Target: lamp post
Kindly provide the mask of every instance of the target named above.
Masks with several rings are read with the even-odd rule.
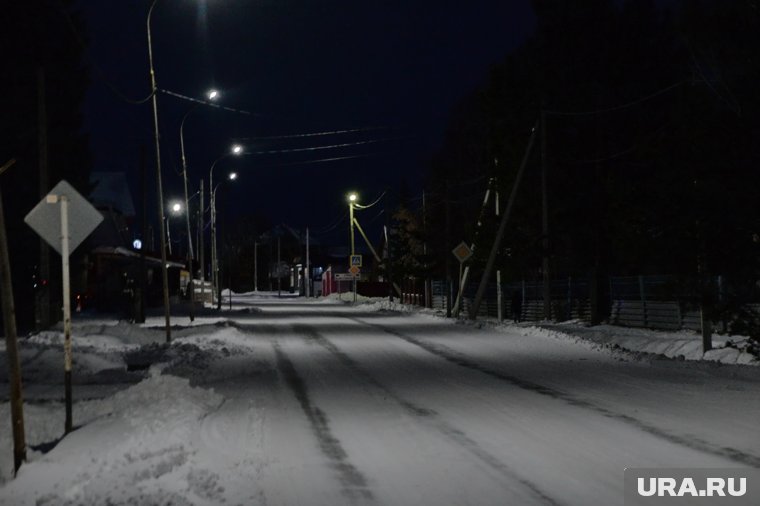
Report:
[[[354,203],[358,200],[358,195],[352,192],[348,196],[350,221],[349,225],[350,229],[350,246],[351,256],[355,255],[354,227]]]
[[[212,217],[211,228],[212,236],[212,293],[215,292],[217,299],[217,309],[221,310],[221,282],[219,269],[216,227],[216,212],[215,208],[216,202],[216,192],[222,183],[220,182],[213,189],[211,193],[211,199],[212,203],[211,207]],[[237,179],[237,172],[231,172],[228,176],[228,180],[233,181]]]
[[[186,214],[186,223],[188,238],[188,257],[190,261],[191,280],[192,278],[192,262],[195,258],[191,235],[191,231],[189,207],[188,185],[187,164],[185,151],[184,134],[184,126],[188,116],[200,106],[203,102],[198,102],[185,113],[180,124],[180,141],[182,168],[184,187],[185,206],[188,211]],[[206,93],[207,99],[211,101],[216,100],[219,96],[219,91],[212,89]]]
[[[170,216],[179,216],[182,212],[182,204],[178,201],[172,201],[169,206],[170,212]],[[172,253],[172,242],[170,233],[171,227],[170,217],[166,217],[167,225],[166,229],[167,237],[168,251],[171,256]],[[181,240],[177,242],[181,244]],[[181,248],[179,248],[180,252],[181,254]]]
[[[197,109],[203,102],[198,102],[185,113],[179,125],[179,142],[180,152],[182,156],[182,178],[185,185],[185,208],[188,210],[185,214],[185,222],[187,225],[187,257],[188,269],[190,272],[190,279],[189,283],[190,289],[190,321],[195,320],[195,288],[193,285],[193,260],[195,260],[195,255],[193,249],[193,242],[192,235],[190,231],[190,201],[187,190],[187,159],[185,156],[185,122],[190,113]],[[206,92],[206,97],[210,100],[216,100],[219,96],[219,92],[213,89]],[[203,280],[203,267],[201,264],[201,283]]]
[[[211,260],[212,274],[212,298],[214,291],[214,287],[218,287],[219,283],[218,276],[218,265],[216,241],[216,212],[215,199],[216,189],[213,183],[213,174],[214,168],[219,161],[231,155],[240,156],[243,152],[242,146],[236,144],[232,146],[230,152],[224,154],[215,160],[211,166],[209,173],[210,208],[211,218],[211,234],[212,248],[211,252],[212,256]]]
[[[154,128],[154,133],[156,157],[156,170],[159,220],[161,229],[161,248],[163,296],[165,319],[165,334],[167,343],[171,341],[170,308],[169,304],[168,281],[168,274],[166,252],[165,225],[164,207],[162,186],[161,165],[159,131],[157,101],[157,87],[153,59],[151,24],[151,17],[157,0],[153,0],[149,9],[146,23],[150,73]]]
[[[351,257],[349,260],[349,265],[351,265],[351,261],[355,253],[354,226],[354,203],[358,200],[358,196],[354,191],[348,195],[349,208],[350,228],[350,235]],[[353,280],[354,296],[354,303],[356,303],[357,293],[357,282],[355,276]]]

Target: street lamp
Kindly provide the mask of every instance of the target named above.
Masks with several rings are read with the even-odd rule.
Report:
[[[152,102],[154,125],[154,132],[156,156],[156,169],[159,219],[161,230],[161,257],[164,311],[165,315],[165,331],[167,343],[171,341],[170,308],[169,304],[168,281],[168,275],[166,251],[164,204],[163,198],[161,168],[161,163],[159,133],[157,99],[157,87],[153,59],[152,39],[151,28],[151,17],[157,0],[153,0],[150,6],[146,22],[151,88]]]
[[[354,192],[350,192],[347,198],[349,204],[350,232],[350,236],[351,256],[349,260],[349,265],[352,265],[353,258],[355,254],[354,227],[354,206],[358,199],[358,195]],[[354,296],[354,303],[356,303],[357,293],[357,287],[356,276],[353,280]]]
[[[358,201],[358,196],[355,192],[351,192],[348,196],[350,219],[349,228],[350,226],[350,236],[351,256],[355,255],[354,229],[354,204]]]
[[[217,248],[216,229],[216,214],[215,210],[216,194],[217,191],[223,182],[219,182],[214,188],[211,196],[213,204],[212,209],[214,217],[212,223],[212,258],[213,278],[217,284],[211,287],[214,290],[217,295],[217,309],[221,310],[221,282]],[[227,180],[234,181],[237,179],[237,172],[232,172],[228,174]],[[230,295],[230,310],[231,308],[231,293]]]
[[[190,273],[190,286],[193,287],[193,262],[195,258],[193,247],[190,220],[190,207],[188,193],[188,183],[187,164],[185,152],[184,133],[184,128],[185,122],[191,113],[197,109],[204,102],[197,102],[194,106],[189,109],[184,115],[181,121],[180,128],[180,140],[182,169],[184,188],[185,206],[188,211],[186,214],[186,222],[188,241],[188,269]],[[213,88],[206,92],[206,97],[209,101],[213,101],[219,97],[219,92]],[[192,322],[194,319],[194,289],[192,289],[190,299],[191,303],[190,318]],[[200,255],[201,271],[201,281],[204,282],[203,265],[203,251]],[[203,294],[203,285],[200,292]]]
[[[197,109],[204,102],[198,102],[185,113],[180,124],[180,142],[182,165],[182,170],[184,186],[185,204],[186,208],[189,209],[187,164],[185,152],[184,133],[184,128],[185,122],[191,113]],[[195,258],[191,236],[190,218],[189,211],[186,216],[186,222],[188,238],[188,255],[190,264],[191,278],[192,280],[192,262]],[[212,89],[206,92],[206,96],[209,101],[213,101],[219,97],[219,91]]]
[[[180,202],[174,201],[171,206],[171,210],[174,215],[179,215],[182,211],[182,205]]]
[[[216,287],[218,292],[219,281],[218,276],[218,261],[217,252],[216,229],[216,189],[213,184],[213,172],[214,168],[219,161],[231,155],[236,156],[243,154],[243,146],[236,144],[231,147],[229,152],[224,154],[215,160],[211,166],[209,173],[209,188],[211,201],[210,210],[211,214],[212,254],[212,295],[214,292],[214,287]]]

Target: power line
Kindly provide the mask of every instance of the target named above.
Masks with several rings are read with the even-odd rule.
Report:
[[[345,156],[301,161],[271,164],[258,167],[263,169],[283,166],[302,165],[316,163],[324,163],[343,160],[359,158],[364,158],[374,156],[384,156],[390,154],[387,152],[377,152],[373,153],[369,153],[357,155]]]
[[[360,210],[365,210],[370,208],[377,204],[386,194],[388,190],[384,190],[381,194],[373,203],[365,206],[363,205],[358,204],[354,204],[354,207]]]
[[[277,154],[297,152],[304,152],[347,147],[385,142],[409,138],[406,136],[400,136],[398,137],[393,137],[381,139],[375,139],[330,145],[301,148],[291,148],[285,149],[248,152],[246,154],[262,155],[269,154]]]
[[[139,105],[148,102],[155,94],[157,90],[152,90],[150,94],[146,97],[141,99],[131,99],[123,93],[106,77],[105,73],[90,54],[87,44],[85,43],[67,9],[58,1],[58,10],[65,18],[68,26],[75,40],[80,46],[85,57],[88,61],[95,71],[95,75],[107,86],[110,91],[120,99],[130,104]]]
[[[161,93],[195,103],[200,104],[234,113],[246,115],[265,117],[264,115],[253,113],[249,111],[225,106],[206,100],[199,99],[185,95],[166,89],[158,89]]]
[[[314,137],[319,136],[338,135],[350,133],[366,132],[380,130],[386,130],[391,128],[389,127],[381,127],[370,127],[351,129],[306,133],[268,136],[246,137],[237,137],[236,140],[244,141],[245,140],[275,140],[280,139],[303,138]]]
[[[588,116],[613,112],[635,106],[641,103],[645,102],[670,91],[690,81],[689,79],[684,79],[680,81],[647,95],[630,102],[606,108],[587,111],[567,111],[547,110],[543,111],[547,114],[559,116]]]

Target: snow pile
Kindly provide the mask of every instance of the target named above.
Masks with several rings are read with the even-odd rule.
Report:
[[[583,321],[571,321],[559,323],[532,323],[515,324],[508,322],[498,323],[492,320],[480,320],[473,322],[461,318],[453,322],[481,327],[486,325],[525,335],[541,335],[565,340],[569,339],[581,345],[590,344],[590,348],[602,348],[630,352],[640,357],[647,355],[656,355],[679,360],[705,360],[729,364],[752,365],[760,365],[760,360],[753,350],[755,349],[747,337],[717,335],[713,335],[713,349],[706,353],[702,352],[701,334],[688,330],[670,331],[622,327],[610,325],[587,326]],[[420,314],[441,317],[442,311],[395,302],[391,303],[386,299],[367,300],[361,308],[376,311],[391,311]]]
[[[674,331],[663,331],[602,325],[589,327],[576,323],[563,323],[561,324],[542,324],[542,328],[560,332],[569,336],[593,342],[615,350],[620,349],[640,353],[659,355],[679,360],[705,360],[731,364],[760,365],[759,358],[748,351],[749,341],[746,337],[736,336],[713,335],[713,349],[703,354],[701,335],[695,332],[686,330]]]
[[[74,417],[75,426],[87,424],[87,430],[72,432],[46,455],[30,452],[30,462],[22,466],[17,478],[6,485],[0,496],[0,504],[16,505],[135,504],[187,504],[187,495],[214,493],[214,480],[203,481],[188,475],[184,464],[195,458],[191,445],[193,432],[204,415],[222,402],[222,398],[211,390],[190,387],[189,380],[169,375],[154,374],[142,382],[107,399],[80,403],[75,406]],[[3,440],[9,431],[2,431]],[[4,440],[2,447],[9,448]],[[7,412],[2,417],[7,420]]]

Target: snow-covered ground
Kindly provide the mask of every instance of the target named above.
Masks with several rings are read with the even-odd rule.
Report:
[[[342,504],[422,505],[435,504],[622,504],[623,469],[627,467],[759,467],[760,368],[749,365],[753,357],[734,345],[701,357],[696,334],[671,334],[603,326],[460,323],[375,300],[356,306],[338,301],[308,301],[297,298],[278,299],[270,294],[233,295],[233,310],[208,311],[194,320],[173,318],[173,343],[164,345],[163,318],[152,318],[141,327],[102,319],[77,321],[74,332],[74,432],[60,440],[64,423],[61,333],[45,332],[21,341],[29,463],[12,479],[10,417],[7,397],[0,405],[0,501],[0,505],[205,504],[333,505]],[[0,381],[6,381],[5,356],[0,359]]]

